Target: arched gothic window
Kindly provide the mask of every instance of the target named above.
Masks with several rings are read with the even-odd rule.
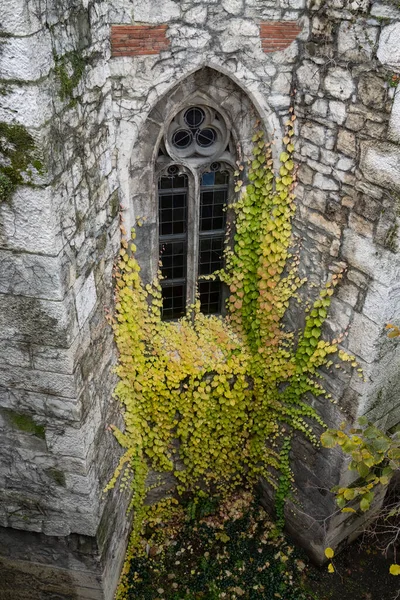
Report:
[[[223,254],[227,220],[226,204],[232,191],[232,171],[234,164],[234,154],[228,126],[221,114],[209,106],[198,105],[187,107],[176,114],[167,126],[157,162],[158,174],[158,215],[159,249],[162,268],[163,319],[175,319],[185,314],[186,307],[194,302],[197,288],[200,296],[201,311],[207,314],[219,314],[223,308],[224,293],[223,284],[218,280],[203,280],[204,276],[212,274],[223,267]]]

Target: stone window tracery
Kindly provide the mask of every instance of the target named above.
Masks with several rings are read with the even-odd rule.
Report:
[[[162,277],[163,319],[175,319],[184,315],[187,307],[194,302],[197,290],[200,298],[201,311],[207,314],[218,314],[223,310],[224,290],[222,282],[218,280],[204,280],[205,276],[213,274],[223,267],[223,253],[227,221],[231,217],[226,209],[232,186],[232,174],[234,158],[229,129],[223,117],[215,109],[208,106],[196,105],[187,107],[176,114],[167,127],[158,157],[158,216],[159,250]]]

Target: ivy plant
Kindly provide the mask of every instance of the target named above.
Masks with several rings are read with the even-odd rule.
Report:
[[[290,302],[304,282],[298,275],[298,256],[292,250],[292,221],[295,211],[295,166],[293,160],[293,114],[288,122],[278,173],[274,173],[271,146],[265,142],[262,131],[256,131],[253,138],[253,159],[248,166],[247,185],[242,181],[243,165],[238,166],[236,191],[239,197],[233,205],[236,217],[233,248],[226,244],[226,268],[218,274],[230,289],[226,316],[205,316],[200,312],[199,301],[190,307],[186,316],[175,323],[161,320],[162,297],[159,278],[145,287],[141,282],[139,266],[135,258],[135,244],[124,239],[116,272],[116,311],[112,322],[119,354],[117,370],[119,380],[115,392],[124,407],[125,430],[113,429],[125,452],[108,488],[113,487],[118,479],[122,488],[129,486],[132,491],[131,507],[135,514],[131,545],[135,548],[145,510],[146,482],[150,470],[174,473],[178,494],[226,496],[238,487],[250,487],[263,476],[276,491],[278,523],[284,523],[284,503],[293,489],[293,477],[289,464],[292,431],[300,431],[314,444],[318,444],[311,422],[323,424],[321,418],[307,400],[309,394],[330,398],[322,386],[318,367],[331,364],[330,356],[338,352],[338,340],[332,342],[321,339],[321,332],[335,286],[342,275],[334,275],[321,289],[305,316],[305,326],[301,331],[291,332],[284,327],[283,320]],[[342,357],[351,361],[355,359],[342,352]]]

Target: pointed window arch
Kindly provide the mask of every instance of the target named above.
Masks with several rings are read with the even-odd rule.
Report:
[[[199,294],[201,311],[207,314],[217,314],[223,312],[224,286],[218,278],[211,280],[203,279],[222,268],[227,219],[231,218],[227,212],[226,207],[233,189],[232,178],[234,155],[229,129],[223,116],[213,107],[197,104],[187,106],[175,115],[167,128],[157,160],[158,178],[158,216],[159,254],[161,261],[163,308],[163,319],[175,319],[185,314],[186,308],[194,302],[197,290]]]

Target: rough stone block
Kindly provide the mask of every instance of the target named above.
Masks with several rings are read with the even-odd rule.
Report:
[[[19,36],[28,36],[38,31],[43,28],[43,24],[40,19],[40,16],[35,11],[31,10],[28,4],[22,3],[18,0],[9,0],[1,6],[1,17],[2,27],[6,33],[7,33]]]
[[[396,257],[390,252],[374,245],[373,241],[368,238],[361,236],[350,229],[346,229],[343,234],[342,256],[353,267],[359,270],[384,285],[389,286],[398,281],[400,276],[400,267]]]
[[[323,126],[310,122],[306,122],[301,128],[300,135],[315,144],[322,146],[325,144],[326,136],[326,130]]]
[[[380,36],[377,54],[378,58],[381,62],[381,63],[397,72],[400,72],[400,48],[398,41],[400,38],[400,22],[397,22],[384,27]]]
[[[400,170],[400,146],[384,142],[361,142],[361,153],[360,166],[366,179],[386,189],[389,185],[395,192],[400,192],[400,181],[398,177]]]
[[[13,296],[0,294],[0,335],[2,339],[9,339],[63,347],[69,347],[77,334],[77,326],[74,308],[69,297],[59,302],[19,296]]]
[[[0,70],[4,79],[28,81],[33,81],[45,76],[48,74],[53,65],[53,58],[50,33],[45,29],[27,37],[8,37],[2,38],[0,45]]]
[[[384,108],[387,98],[387,85],[385,79],[369,72],[361,75],[358,85],[358,94],[360,99],[365,106],[381,110]]]
[[[355,312],[348,337],[348,349],[358,357],[362,358],[366,363],[373,363],[378,357],[378,349],[377,344],[382,334],[382,327],[373,322],[363,315],[356,313]]]
[[[65,294],[65,284],[59,258],[30,254],[18,254],[8,251],[0,250],[0,293],[39,298],[50,300],[62,300]]]
[[[302,65],[297,69],[298,89],[301,91],[306,90],[315,93],[318,91],[320,84],[320,77],[319,70],[318,66],[314,63],[310,61],[304,61]]]
[[[328,74],[324,81],[325,90],[334,97],[340,100],[347,100],[353,94],[355,87],[353,79],[349,71],[338,67],[335,67],[328,70]]]
[[[223,8],[227,13],[235,16],[239,15],[242,11],[244,7],[244,1],[242,0],[222,0],[221,4]]]
[[[340,334],[344,332],[349,325],[352,313],[352,311],[350,307],[339,299],[333,296],[329,310],[327,323],[335,334]]]
[[[336,191],[340,188],[339,187],[338,183],[332,178],[331,177],[327,177],[319,173],[317,173],[314,178],[314,186],[318,189],[332,191]]]
[[[371,15],[375,17],[380,17],[400,20],[400,10],[393,5],[379,2],[377,2],[372,5],[371,10]]]
[[[305,185],[311,185],[315,174],[314,172],[307,164],[303,163],[300,167],[298,173],[298,177],[299,181]]]
[[[10,204],[4,202],[0,203],[0,246],[8,249],[54,256],[58,255],[61,248],[61,241],[52,202],[52,192],[50,188],[40,189],[34,189],[26,187],[19,187],[13,197]]]
[[[351,213],[349,217],[349,227],[354,230],[358,234],[363,236],[373,238],[373,230],[374,228],[372,223],[366,219],[359,215],[355,213]]]
[[[336,168],[340,170],[347,171],[354,168],[355,164],[355,160],[345,157],[339,157],[339,158],[336,164]]]
[[[90,343],[90,335],[89,328],[84,328],[76,338],[71,346],[66,349],[32,344],[31,348],[32,362],[34,369],[43,370],[69,374],[73,373],[78,362],[86,351]]]
[[[149,23],[162,23],[179,18],[180,14],[180,8],[179,3],[175,2],[172,0],[133,0],[133,13],[136,22]]]
[[[351,113],[347,117],[345,123],[345,127],[353,131],[359,131],[363,128],[365,123],[365,119],[363,115]]]
[[[396,93],[394,99],[390,119],[389,123],[387,136],[389,140],[396,143],[400,143],[400,93]]]
[[[82,328],[97,302],[97,298],[96,289],[93,271],[92,271],[87,279],[83,282],[77,282],[76,289],[76,307],[79,326]]]
[[[337,150],[341,152],[346,155],[354,157],[356,156],[356,139],[354,134],[344,129],[340,129],[338,133],[337,144]]]
[[[17,121],[26,127],[35,129],[39,127],[50,120],[52,116],[52,98],[49,90],[42,82],[37,85],[22,85],[12,82],[7,85],[7,94],[2,95],[2,100],[0,108],[0,120],[7,122]]]
[[[341,231],[340,227],[334,222],[329,220],[323,215],[317,212],[312,211],[302,206],[301,212],[304,217],[308,219],[309,223],[321,229],[325,232],[336,237],[340,237]]]
[[[359,289],[355,285],[351,284],[341,284],[338,289],[338,297],[349,305],[354,308],[357,304],[359,293]]]
[[[304,141],[302,141],[300,151],[301,149],[301,154],[302,156],[306,156],[311,159],[314,160],[318,160],[319,158],[320,152],[319,147],[315,145]]]
[[[47,394],[69,398],[75,398],[79,395],[79,390],[77,386],[78,382],[74,376],[57,373],[52,373],[44,371],[29,370],[19,367],[14,367],[12,370],[6,369],[0,369],[0,385],[7,387],[21,389],[42,394]]]
[[[50,426],[46,428],[46,442],[49,449],[54,455],[67,456],[84,460],[88,463],[93,459],[95,450],[94,445],[94,441],[100,427],[104,426],[98,398],[86,416],[85,421],[79,429],[67,427],[61,432],[55,425],[54,429]]]
[[[29,349],[29,345],[27,344],[15,342],[11,340],[0,340],[0,368],[17,366],[19,367],[30,368],[31,364],[31,359]]]
[[[371,320],[378,324],[383,325],[389,322],[396,321],[396,319],[400,309],[400,288],[398,284],[393,287],[389,287],[375,281],[372,281],[369,285],[364,304],[363,313]]]
[[[340,125],[345,121],[346,115],[346,107],[345,103],[334,100],[330,100],[329,103],[329,117],[336,123]]]
[[[346,21],[342,22],[339,28],[338,37],[338,52],[345,60],[360,61],[365,61],[370,60],[373,54],[378,34],[378,27],[369,27],[365,20],[360,20],[354,23]]]
[[[311,189],[313,190],[307,190],[304,195],[303,202],[304,205],[310,208],[321,212],[322,213],[325,211],[327,199],[327,194],[320,190]]]

